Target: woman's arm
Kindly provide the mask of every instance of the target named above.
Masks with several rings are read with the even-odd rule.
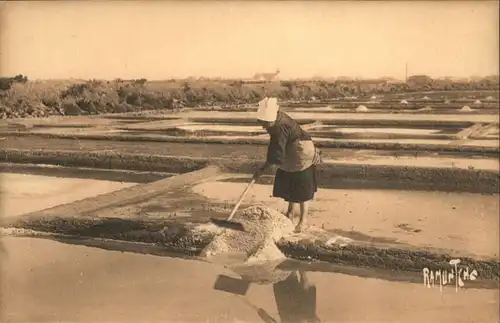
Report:
[[[272,168],[273,164],[272,164],[267,161],[266,161],[263,166],[260,167],[254,174],[253,179],[257,180],[261,175],[263,173],[264,173],[271,168]]]
[[[285,126],[280,126],[275,130],[270,133],[271,138],[269,143],[266,161],[263,166],[260,167],[254,175],[254,179],[259,179],[260,175],[268,170],[275,165],[281,165],[284,161],[289,134],[289,129]]]

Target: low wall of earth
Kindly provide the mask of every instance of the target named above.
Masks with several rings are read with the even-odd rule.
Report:
[[[444,167],[425,167],[407,166],[336,163],[325,163],[318,166],[318,179],[320,187],[337,187],[353,181],[367,187],[377,186],[387,188],[430,190],[458,191],[484,193],[499,193],[499,172],[491,170],[467,169]],[[170,173],[185,173],[201,169],[209,165],[217,165],[227,172],[252,174],[262,163],[261,159],[241,158],[223,158],[185,157],[111,152],[97,152],[58,150],[37,150],[3,149],[0,153],[0,162],[9,163],[58,165],[69,167],[85,167],[103,169],[113,169]]]

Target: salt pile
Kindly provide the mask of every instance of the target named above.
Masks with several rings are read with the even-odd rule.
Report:
[[[481,104],[481,101],[479,100],[477,100],[473,103],[476,104]]]
[[[400,104],[408,104],[408,101],[403,99],[403,100],[400,101]]]
[[[244,227],[246,231],[242,231],[227,229],[223,230],[201,251],[201,256],[208,257],[226,253],[244,253],[246,257],[245,263],[257,263],[284,259],[286,258],[276,245],[277,241],[293,232],[294,228],[292,221],[277,211],[262,205],[257,205],[245,209],[240,212],[233,221],[241,223]]]
[[[491,96],[489,96],[487,97],[486,98],[487,101],[492,101],[493,99],[493,97]]]
[[[325,245],[329,246],[333,246],[337,245],[342,246],[346,246],[350,244],[353,240],[349,238],[340,236],[336,236],[332,238],[331,238],[326,241]]]
[[[285,270],[278,268],[283,262],[283,260],[278,260],[276,261],[263,262],[256,264],[246,264],[234,266],[230,266],[230,269],[237,274],[244,280],[250,282],[260,284],[273,284],[284,280],[291,274],[291,270]]]
[[[368,108],[366,106],[362,105],[361,105],[356,108],[356,112],[367,112],[368,110]]]
[[[473,111],[469,106],[465,106],[461,108],[460,111],[464,112],[468,112]]]

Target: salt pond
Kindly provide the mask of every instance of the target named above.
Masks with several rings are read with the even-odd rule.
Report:
[[[72,202],[86,198],[108,193],[124,188],[136,185],[135,183],[127,183],[87,179],[64,178],[34,175],[5,173],[0,173],[0,215],[10,217],[21,215],[27,213],[41,210],[59,205]]]

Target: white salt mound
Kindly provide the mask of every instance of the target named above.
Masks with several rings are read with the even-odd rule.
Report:
[[[231,270],[240,276],[243,280],[259,284],[273,284],[285,280],[291,274],[291,270],[284,270],[277,267],[284,261],[282,260],[278,260],[276,261],[269,261],[264,263],[252,264],[247,264],[235,266],[230,267]]]
[[[400,101],[401,104],[408,104],[408,101],[407,101],[403,99],[403,100]]]
[[[489,96],[487,97],[486,98],[487,101],[492,101],[493,99],[493,97],[491,96]]]
[[[425,97],[424,95],[423,100],[430,100],[430,98],[426,96]]]
[[[368,110],[368,108],[366,106],[362,105],[361,105],[356,108],[356,112],[367,112]]]
[[[270,262],[268,261],[282,260],[286,259],[285,255],[281,252],[273,240],[266,240],[255,249],[250,254],[246,260],[247,263],[258,263],[263,261]]]
[[[341,246],[346,246],[350,244],[353,240],[349,238],[340,236],[336,236],[332,238],[331,238],[326,241],[325,245],[330,246],[338,245]]]
[[[481,104],[481,101],[479,100],[477,100],[473,103],[476,104]]]
[[[277,247],[275,243],[283,237],[292,233],[294,229],[294,225],[289,219],[279,212],[262,205],[258,205],[244,209],[238,213],[233,221],[243,224],[245,231],[226,229],[217,234],[211,242],[201,251],[201,256],[208,257],[225,253],[246,253],[246,258],[245,262],[250,263],[266,262],[267,261],[284,259],[285,257]]]
[[[465,106],[461,108],[460,111],[465,112],[473,111],[469,106]]]

